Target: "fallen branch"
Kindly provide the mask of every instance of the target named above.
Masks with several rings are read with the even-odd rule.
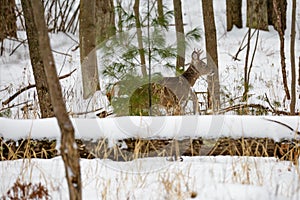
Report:
[[[224,108],[219,111],[219,114],[223,114],[230,111],[246,108],[255,108],[264,110],[268,112],[272,112],[272,110],[268,107],[258,104],[236,104],[238,105],[229,106],[231,107]]]
[[[266,101],[270,107],[272,111],[271,112],[276,114],[279,115],[290,115],[290,113],[285,111],[281,111],[274,108],[269,99],[266,93],[265,95]],[[295,113],[296,115],[298,114],[296,113]]]
[[[300,131],[299,131],[284,123],[279,121],[270,119],[264,118],[265,120],[279,124],[287,128],[293,132],[299,135],[300,135]]]
[[[24,87],[19,90],[14,94],[11,96],[6,100],[2,102],[2,104],[3,106],[8,104],[13,100],[19,95],[25,91],[35,87],[37,85],[35,84],[29,84],[29,85]],[[71,74],[75,72],[77,70],[75,69],[69,73],[59,77],[60,80],[68,77],[72,75]]]
[[[271,108],[268,107],[260,104],[239,104],[227,107],[228,108],[224,108],[219,111],[219,114],[223,114],[227,112],[240,109],[249,108],[254,108],[264,110],[267,112],[274,113],[272,114],[279,115],[290,115],[290,113],[288,112],[274,109],[274,108],[269,102],[269,100],[267,100],[267,101]],[[295,113],[295,115],[299,115],[299,111],[298,113]]]

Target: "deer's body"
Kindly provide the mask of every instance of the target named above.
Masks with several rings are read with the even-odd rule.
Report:
[[[152,110],[154,115],[175,115],[194,114],[198,112],[198,100],[195,94],[192,89],[197,79],[202,75],[212,74],[214,72],[213,69],[209,68],[206,63],[200,60],[200,56],[203,51],[194,51],[192,54],[192,59],[191,63],[188,68],[184,73],[179,76],[175,77],[164,77],[154,82],[142,85],[136,88],[134,92],[130,94],[129,107],[130,115],[145,115],[149,114],[149,86],[151,87],[152,105]],[[120,94],[114,94],[114,96],[118,95]]]

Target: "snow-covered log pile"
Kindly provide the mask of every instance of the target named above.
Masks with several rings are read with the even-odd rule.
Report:
[[[181,116],[159,117],[125,117],[98,119],[72,119],[76,132],[77,143],[79,147],[81,157],[86,158],[107,158],[115,160],[131,160],[136,158],[162,156],[170,157],[175,156],[220,155],[257,156],[273,156],[289,160],[297,160],[300,149],[299,144],[299,129],[300,117],[245,116],[232,116],[220,115],[218,116]],[[50,158],[59,155],[60,137],[60,132],[55,118],[35,120],[16,120],[0,118],[1,153],[1,160],[24,158],[25,157]]]

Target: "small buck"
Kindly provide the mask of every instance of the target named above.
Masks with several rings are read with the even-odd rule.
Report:
[[[198,100],[192,88],[199,77],[203,75],[210,75],[214,73],[214,69],[210,67],[200,59],[200,57],[204,50],[194,50],[192,54],[192,60],[187,70],[179,76],[175,77],[162,77],[150,83],[146,83],[139,85],[138,84],[132,85],[119,82],[113,86],[112,91],[107,94],[114,109],[117,102],[114,98],[120,99],[121,96],[128,98],[127,104],[123,102],[119,107],[125,108],[130,113],[119,113],[119,115],[129,114],[130,115],[149,115],[149,91],[151,91],[151,100],[152,102],[151,107],[153,115],[175,115],[196,114],[198,111]],[[131,92],[127,93],[120,93],[121,89],[127,90],[133,88],[135,89]],[[119,87],[121,83],[123,86]],[[117,116],[118,112],[116,112]]]

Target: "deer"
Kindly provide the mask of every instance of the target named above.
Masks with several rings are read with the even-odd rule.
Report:
[[[151,115],[176,115],[197,114],[199,109],[198,108],[198,99],[195,93],[192,88],[197,80],[201,76],[207,75],[211,75],[214,73],[214,69],[206,64],[200,57],[204,50],[193,50],[191,57],[191,61],[188,68],[180,75],[175,77],[163,77],[150,83],[148,83],[135,87],[133,92],[131,92],[128,104],[123,106],[128,106],[128,110],[130,115],[150,115],[149,102],[149,91],[151,91],[152,100],[151,109]],[[112,105],[113,99],[121,96],[120,91],[121,90],[119,86],[121,81],[119,81],[113,86],[111,91],[106,94]],[[126,86],[126,84],[122,83]]]

